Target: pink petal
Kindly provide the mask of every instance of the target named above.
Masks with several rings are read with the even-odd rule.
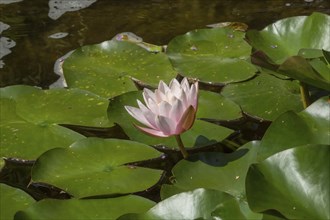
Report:
[[[198,83],[197,82],[195,83],[191,86],[189,93],[188,94],[189,101],[187,102],[194,107],[196,109],[197,109],[198,95]]]
[[[156,117],[156,122],[157,126],[161,132],[162,130],[162,132],[167,135],[171,135],[173,130],[175,130],[176,124],[169,118],[162,116],[160,116],[160,115]]]
[[[184,106],[181,100],[177,99],[172,106],[172,108],[169,114],[169,116],[170,118],[178,123],[178,122],[182,116],[183,113],[185,109],[184,110]]]
[[[144,88],[143,92],[143,96],[146,103],[147,103],[148,99],[153,99],[151,100],[156,101],[156,98],[155,93],[150,90],[146,88]]]
[[[154,114],[158,115],[159,113],[159,107],[157,103],[153,100],[152,99],[148,99],[147,103],[146,101],[148,107]]]
[[[172,107],[168,102],[164,101],[162,101],[159,105],[159,115],[167,117],[169,117],[171,109],[172,109]]]
[[[180,93],[178,92],[182,90],[181,87],[180,83],[174,78],[170,83],[170,84],[169,86],[172,93],[172,94],[176,96],[176,94]]]
[[[150,127],[151,125],[146,119],[142,111],[141,110],[141,109],[135,107],[129,106],[125,106],[125,108],[130,115],[143,124]]]
[[[156,102],[159,103],[163,100],[166,100],[166,97],[165,92],[164,94],[161,90],[157,89],[155,91]]]
[[[155,122],[156,115],[142,103],[138,100],[137,101],[137,102],[139,106],[140,110],[141,110],[143,115],[147,121],[148,122],[149,122],[148,126],[154,128],[152,129],[157,129],[157,126]]]
[[[148,128],[141,127],[137,125],[134,124],[134,126],[143,132],[149,135],[157,137],[167,137],[170,136],[165,134],[161,131],[160,131]]]
[[[189,83],[186,77],[181,81],[181,87],[185,92],[189,91]]]
[[[158,90],[160,91],[164,94],[166,94],[167,91],[170,90],[168,86],[165,84],[167,83],[165,83],[161,80],[158,86]]]
[[[190,106],[184,113],[181,118],[177,126],[175,131],[177,135],[178,134],[185,132],[183,131],[189,130],[192,126],[194,122],[195,118],[196,112],[193,106]]]

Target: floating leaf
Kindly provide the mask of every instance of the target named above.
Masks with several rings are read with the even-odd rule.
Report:
[[[102,195],[123,194],[145,190],[155,184],[161,177],[162,171],[146,168],[132,166],[124,164],[159,157],[161,153],[144,144],[125,140],[111,139],[88,138],[76,142],[68,148],[58,148],[50,150],[37,159],[32,171],[32,178],[34,182],[45,182],[56,186],[66,191],[76,197],[85,197]]]
[[[289,219],[330,219],[330,194],[329,185],[330,173],[329,166],[330,149],[329,145],[325,146],[319,145],[306,146],[301,146],[283,151],[271,156],[262,162],[251,166],[248,172],[246,180],[246,187],[247,199],[252,210],[258,212],[262,212],[275,209]]]
[[[246,145],[235,152],[230,154],[212,152],[209,157],[203,162],[199,160],[194,162],[183,160],[176,164],[172,170],[174,178],[174,186],[181,189],[181,192],[191,190],[202,187],[202,188],[215,189],[225,192],[237,197],[244,197],[245,193],[245,177],[250,164],[254,163],[256,160],[256,155],[259,143],[257,142],[251,142]],[[168,197],[169,194],[162,189],[162,196]]]
[[[85,137],[75,132],[63,127],[54,124],[50,125],[42,124],[35,124],[23,121],[19,122],[0,123],[0,135],[1,139],[0,148],[1,149],[0,154],[1,157],[13,157],[26,159],[30,160],[34,160],[44,152],[50,149],[58,147],[66,147],[68,146],[77,140],[85,138]]]
[[[241,117],[241,110],[237,104],[221,95],[217,93],[204,91],[201,90],[199,93],[198,107],[197,118],[205,118],[223,120],[227,120],[236,119],[240,117]]]
[[[128,214],[123,216],[118,219],[121,220],[148,220],[157,219],[162,220],[185,219],[224,219],[222,220],[231,219],[246,219],[239,205],[237,200],[233,197],[221,191],[200,188],[193,191],[181,193],[173,196],[159,203],[152,208],[144,214]],[[259,218],[253,218],[256,219],[261,219]]]
[[[266,74],[261,74],[253,79],[248,81],[227,85],[223,90],[222,95],[240,105],[243,111],[251,115],[257,116],[261,118],[269,120],[273,120],[283,113],[289,110],[299,111],[303,109],[299,91],[299,85],[296,81],[282,80],[270,75]]]
[[[285,62],[278,67],[278,72],[290,77],[314,86],[318,88],[321,88],[326,90],[330,90],[330,79],[329,81],[330,73],[330,68],[327,67],[324,62],[319,60],[315,59],[310,62],[299,56],[293,56],[284,61]]]
[[[0,186],[1,197],[0,198],[0,218],[4,220],[9,219],[13,219],[14,216],[16,212],[20,210],[25,209],[35,202],[35,200],[29,195],[23,191],[21,190],[1,183]]]
[[[152,137],[141,132],[136,129],[133,125],[133,123],[137,123],[127,112],[124,107],[125,105],[132,106],[137,106],[136,101],[137,99],[144,100],[140,91],[130,92],[113,98],[110,103],[108,110],[108,115],[110,122],[114,123],[118,123],[129,137],[132,140],[151,145],[157,145],[161,144],[166,145],[170,147],[178,147],[174,137],[160,138]],[[181,135],[184,143],[186,147],[199,146],[203,146],[220,141],[226,138],[232,131],[232,130],[210,123],[204,121],[196,120],[192,128]]]
[[[131,195],[107,199],[88,199],[80,200],[78,199],[62,200],[45,199],[36,203],[29,208],[23,211],[18,212],[15,216],[15,220],[23,219],[28,220],[34,220],[38,219],[42,220],[47,219],[51,220],[66,219],[73,219],[77,220],[79,219],[83,220],[88,219],[116,219],[120,216],[126,213],[138,212],[142,212],[146,211],[154,205],[154,202],[151,201],[144,198],[132,195]]]
[[[99,44],[86,46],[80,48],[74,51],[65,61],[63,66],[64,74],[67,83],[70,88],[80,88],[91,91],[96,94],[109,98],[130,91],[137,90],[130,77],[133,77],[152,85],[157,85],[160,80],[169,81],[177,75],[173,69],[168,57],[163,53],[152,53],[133,43],[127,42],[122,42],[115,40],[103,42]]]
[[[262,160],[280,151],[293,147],[308,144],[330,144],[330,133],[329,129],[330,119],[330,105],[328,97],[324,97],[315,102],[302,112],[296,113],[291,111],[284,114],[277,118],[271,125],[265,134],[264,138],[262,139],[260,149],[258,153],[258,160]]]
[[[213,29],[202,29],[189,32],[184,35],[178,36],[171,40],[167,48],[167,53],[174,67],[184,76],[195,77],[205,82],[227,83],[245,80],[255,75],[256,69],[249,61],[251,48],[244,40],[244,33],[239,31],[235,31],[229,28],[215,28]]]
[[[268,26],[261,31],[251,30],[247,32],[248,42],[255,48],[262,51],[276,63],[279,64],[283,63],[286,59],[292,56],[298,55],[300,49],[317,49],[330,50],[330,43],[329,39],[330,31],[330,16],[325,14],[318,13],[314,13],[309,16],[297,16],[280,20]]]

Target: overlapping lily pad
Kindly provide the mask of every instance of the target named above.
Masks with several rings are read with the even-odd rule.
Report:
[[[185,219],[221,219],[225,220],[234,219],[247,219],[240,207],[238,201],[233,197],[223,192],[215,190],[207,189],[200,188],[193,191],[186,192],[175,195],[159,203],[152,208],[144,214],[128,214],[123,216],[118,219],[123,220],[147,220],[158,219],[162,220]],[[253,217],[256,219],[261,219],[260,218]]]
[[[160,79],[168,82],[177,75],[173,69],[168,57],[163,53],[152,53],[133,43],[112,40],[103,42],[99,44],[85,46],[74,51],[65,61],[63,67],[64,75],[67,83],[70,88],[79,88],[91,91],[104,97],[109,98],[130,91],[137,90],[130,77],[133,77],[151,85],[157,85]]]
[[[202,29],[189,32],[184,35],[178,36],[176,37],[168,43],[167,53],[176,70],[185,76],[194,77],[206,82],[227,83],[245,80],[255,75],[256,69],[249,61],[251,47],[244,40],[245,33],[240,31],[236,31],[230,28],[215,28],[213,29]]]
[[[249,81],[232,84],[226,86],[221,94],[227,98],[235,102],[247,113],[251,115],[257,116],[261,118],[269,120],[273,120],[278,117],[282,113],[290,110],[299,111],[303,109],[302,101],[301,100],[299,90],[299,85],[297,81],[282,80],[270,75],[262,73],[255,78]]]
[[[250,142],[250,143],[231,154],[217,153],[215,152],[209,153],[209,157],[204,162],[200,161],[196,161],[194,162],[185,160],[181,161],[174,167],[172,171],[174,178],[174,185],[177,189],[176,190],[177,193],[181,188],[181,192],[195,189],[200,187],[219,190],[241,198],[245,197],[245,177],[250,164],[255,163],[259,142]],[[168,197],[173,189],[169,188],[162,189],[162,197]]]
[[[16,104],[16,114],[27,121],[38,124],[50,124],[55,123],[59,124],[63,123],[80,125],[102,127],[111,126],[108,121],[106,115],[106,111],[108,104],[108,100],[90,92],[78,89],[60,89],[44,90],[34,87],[21,85],[18,85],[1,88],[1,97],[13,100]]]
[[[113,139],[88,138],[76,142],[68,148],[58,148],[50,150],[37,159],[36,163],[32,171],[32,178],[34,182],[45,182],[56,186],[66,191],[76,197],[86,197],[103,195],[122,194],[145,190],[155,184],[160,178],[163,171],[133,166],[124,164],[160,157],[161,153],[144,144],[125,140]]]
[[[126,111],[124,107],[126,105],[133,106],[137,106],[136,101],[137,99],[142,100],[142,95],[140,91],[130,92],[113,98],[110,102],[108,110],[108,115],[110,122],[114,123],[118,123],[124,130],[131,140],[137,141],[148,144],[153,145],[157,145],[161,144],[165,145],[169,147],[177,148],[177,144],[174,137],[162,138],[158,138],[149,136],[137,130],[133,125],[133,123],[137,123]],[[204,121],[196,120],[192,128],[181,135],[184,143],[186,147],[203,146],[220,141],[226,138],[232,131],[232,130],[210,123]],[[232,112],[226,116],[232,116],[236,112]],[[227,106],[233,107],[231,102]],[[219,112],[221,109],[219,107]],[[207,102],[207,98],[205,101]]]
[[[29,122],[23,121],[17,121],[19,122],[12,121],[14,122],[1,123],[0,127],[1,131],[1,144],[0,146],[1,150],[0,157],[12,157],[25,159],[34,160],[44,152],[50,149],[57,147],[66,147],[77,140],[85,138],[85,137],[75,132],[68,129],[55,124],[48,125],[46,124],[34,124]]]
[[[308,61],[300,56],[293,56],[285,60],[285,62],[280,65],[278,69],[278,72],[298,80],[307,84],[313,85],[315,87],[320,88],[326,90],[330,90],[330,68],[320,58],[316,58],[310,61]]]
[[[330,145],[330,132],[329,128],[330,122],[330,105],[328,97],[323,97],[301,112],[297,113],[291,111],[284,114],[277,118],[268,129],[263,139],[262,138],[260,149],[258,153],[258,160],[262,160],[280,151],[293,147],[308,144],[326,144]]]
[[[77,199],[63,200],[56,200],[48,199],[40,201],[36,203],[29,208],[25,210],[18,212],[15,216],[15,220],[23,219],[28,220],[34,220],[38,219],[42,220],[47,219],[51,220],[66,219],[73,219],[77,220],[79,219],[83,220],[88,219],[116,219],[120,216],[126,213],[137,212],[145,212],[155,204],[151,201],[144,198],[132,195],[115,198],[105,199],[93,199],[81,200]]]
[[[0,218],[4,220],[9,219],[13,219],[14,216],[17,211],[25,209],[35,202],[35,200],[29,195],[23,191],[19,189],[11,187],[7,185],[1,183],[0,186],[1,197],[0,198]]]
[[[330,153],[330,145],[305,145],[283,151],[271,156],[264,161],[258,164],[252,165],[248,172],[246,180],[246,187],[247,199],[252,210],[258,212],[263,212],[269,210],[276,210],[289,219],[330,219],[330,192],[329,188],[330,172],[330,165],[329,161]]]
[[[198,110],[196,118],[206,118],[210,119],[227,120],[237,119],[237,118],[241,117],[241,110],[239,106],[237,104],[221,95],[217,93],[204,91],[199,91]]]
[[[300,49],[304,48],[306,49],[310,48],[330,51],[330,43],[329,39],[330,31],[330,16],[325,14],[318,13],[314,13],[309,16],[298,16],[290,18],[286,18],[278,21],[268,26],[261,31],[251,30],[247,32],[248,42],[255,48],[264,52],[274,62],[278,64],[282,63],[291,56],[298,55]]]

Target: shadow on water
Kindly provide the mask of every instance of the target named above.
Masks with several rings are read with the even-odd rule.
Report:
[[[326,13],[330,12],[329,2],[325,0],[266,0],[262,1],[254,0],[179,0],[175,1],[151,0],[120,1],[116,0],[97,0],[71,1],[68,5],[66,1],[44,0],[0,0],[0,32],[1,36],[0,47],[0,77],[1,87],[14,84],[26,84],[46,87],[58,78],[53,71],[55,60],[68,52],[83,45],[98,43],[110,39],[118,33],[128,31],[133,32],[143,38],[145,42],[162,45],[167,43],[175,36],[197,28],[204,28],[208,24],[229,21],[238,21],[247,23],[250,27],[259,29],[281,18],[300,15],[308,15],[315,11]]]

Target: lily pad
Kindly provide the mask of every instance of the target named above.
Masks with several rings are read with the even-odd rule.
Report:
[[[225,120],[229,120],[236,119],[241,117],[241,110],[239,106],[237,104],[221,95],[217,93],[204,91],[200,90],[199,93],[198,107],[197,118],[205,118],[212,119]]]
[[[84,46],[74,51],[64,62],[63,69],[65,78],[67,83],[70,88],[79,88],[90,91],[101,96],[108,98],[113,97],[126,92],[137,90],[130,77],[133,77],[151,85],[156,86],[161,79],[168,82],[177,75],[172,66],[167,56],[163,53],[152,53],[133,43],[114,40],[101,42],[100,44]]]
[[[29,195],[23,191],[19,189],[6,185],[1,183],[0,186],[1,197],[0,198],[0,218],[4,220],[7,219],[13,219],[16,212],[20,210],[25,209],[35,202],[35,200]]]
[[[68,129],[47,121],[47,107],[42,101],[46,103],[52,100],[42,99],[39,103],[32,99],[35,94],[44,94],[44,92],[37,88],[26,86],[11,86],[9,87],[1,88],[1,102],[0,133],[1,139],[0,148],[1,150],[0,157],[16,157],[30,160],[34,160],[44,152],[52,148],[59,147],[66,147],[78,140],[85,137]],[[59,116],[61,112],[60,104],[54,107],[48,111],[50,112],[55,111]],[[68,120],[71,120],[70,115],[63,115],[62,118],[67,117]],[[71,116],[75,116],[72,111]],[[41,108],[39,105],[45,106]],[[41,117],[43,113],[45,117]],[[106,117],[104,121],[108,121]],[[51,104],[46,105],[51,107]],[[37,100],[38,97],[34,96]],[[56,98],[59,99],[60,95]],[[27,110],[26,114],[23,113]],[[40,95],[44,97],[46,95]]]
[[[121,220],[148,220],[157,219],[162,220],[185,219],[232,219],[246,219],[240,208],[237,200],[233,197],[225,193],[216,190],[206,189],[201,188],[193,191],[186,192],[175,195],[159,203],[152,208],[144,214],[128,214],[123,216],[118,219]]]
[[[269,120],[273,120],[283,113],[290,110],[299,111],[303,109],[303,106],[301,101],[298,82],[286,80],[282,80],[270,75],[261,73],[261,74],[254,78],[254,79],[243,82],[227,85],[223,90],[222,95],[240,105],[243,111],[251,115],[257,116],[261,118]]]
[[[330,219],[330,193],[329,186],[330,172],[329,168],[330,146],[314,145],[301,146],[283,151],[271,156],[262,162],[251,166],[248,172],[246,180],[246,188],[247,198],[250,208],[256,212],[263,212],[269,210],[276,210],[289,219]]]
[[[103,127],[112,126],[107,119],[106,111],[108,104],[108,100],[90,92],[78,89],[63,89],[41,90],[38,89],[34,92],[27,94],[21,94],[16,100],[16,108],[17,114],[28,121],[39,124],[48,124],[55,123],[59,124],[63,123],[68,124],[85,125],[99,127]]]
[[[245,80],[253,76],[257,70],[249,61],[251,51],[251,47],[244,41],[245,33],[240,31],[236,31],[230,28],[215,28],[213,29],[203,29],[192,31],[180,36],[175,37],[168,45],[167,49],[167,53],[176,70],[182,75],[197,78],[204,82],[225,83],[235,82]]]
[[[297,16],[280,20],[266,27],[261,31],[253,30],[247,31],[247,37],[249,42],[255,49],[263,51],[273,61],[278,64],[282,63],[291,56],[299,55],[298,54],[301,48],[310,49],[330,50],[330,43],[329,39],[330,31],[330,16],[328,15],[316,12],[309,16]]]
[[[145,190],[157,183],[161,176],[162,171],[148,168],[137,167],[125,164],[159,157],[161,153],[146,145],[139,143],[125,140],[111,139],[88,138],[76,142],[68,148],[58,148],[48,151],[38,158],[32,170],[32,180],[35,182],[45,182],[61,188],[76,197],[86,197],[103,195],[120,194],[130,193]]]
[[[107,199],[90,199],[80,200],[78,199],[62,200],[45,199],[36,203],[27,209],[19,212],[15,216],[15,220],[21,219],[30,220],[34,220],[38,219],[42,220],[47,219],[51,220],[66,219],[73,219],[77,220],[79,219],[83,220],[88,219],[116,219],[120,216],[126,213],[137,212],[145,212],[155,204],[151,201],[144,198],[132,195],[119,197]]]
[[[53,148],[60,147],[67,147],[74,142],[81,139],[85,138],[85,137],[75,132],[63,127],[53,124],[49,125],[43,124],[35,124],[23,121],[15,122],[14,120],[13,122],[1,123],[0,128],[1,132],[0,133],[1,140],[0,145],[0,157],[12,157],[26,159],[30,160],[34,160],[43,153],[48,150]]]
[[[330,119],[330,105],[328,97],[324,97],[315,102],[302,112],[296,113],[291,111],[282,115],[273,122],[266,132],[261,142],[260,149],[258,153],[258,160],[260,161],[274,154],[283,150],[297,146],[309,144],[321,144],[330,145],[330,133],[329,129]]]
[[[327,90],[330,90],[330,68],[326,66],[324,62],[318,59],[314,59],[309,62],[303,58],[299,56],[293,56],[289,58],[283,63],[279,66],[278,71],[284,75],[291,77],[307,84],[313,85],[313,86]]]
[[[131,92],[112,98],[108,110],[108,115],[110,122],[119,124],[131,140],[151,145],[165,145],[169,147],[178,148],[174,137],[160,138],[152,137],[141,132],[136,129],[133,124],[138,122],[128,114],[124,107],[125,105],[132,106],[137,106],[136,99],[143,100],[142,94],[139,90],[135,92]],[[230,134],[232,133],[232,130],[210,123],[204,121],[196,120],[192,128],[181,135],[183,142],[186,147],[203,146],[220,141],[224,139]]]
[[[195,161],[195,162],[183,160],[176,164],[172,170],[174,182],[174,186],[181,189],[181,192],[200,188],[216,189],[230,194],[236,197],[243,198],[245,197],[245,177],[250,164],[255,163],[259,142],[250,142],[237,150],[237,151],[230,154],[212,152],[209,158],[205,161]],[[162,196],[168,197],[168,193],[162,189]],[[219,165],[214,165],[215,161]]]

